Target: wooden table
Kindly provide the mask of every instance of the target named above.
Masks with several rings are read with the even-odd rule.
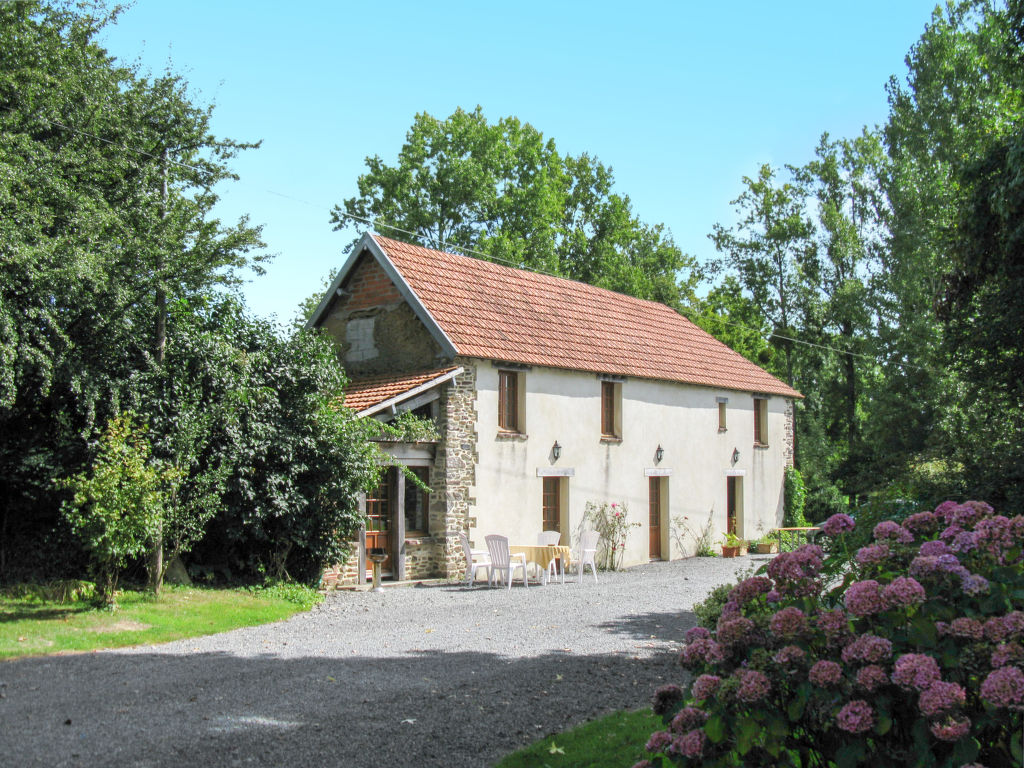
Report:
[[[542,569],[542,583],[546,583],[549,565],[554,560],[560,560],[560,571],[563,584],[565,568],[571,561],[571,549],[567,546],[517,545],[510,545],[510,554],[524,554],[527,562],[536,564]]]

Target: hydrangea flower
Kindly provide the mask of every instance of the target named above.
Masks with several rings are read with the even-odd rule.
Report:
[[[891,550],[885,543],[874,543],[861,548],[857,552],[855,556],[856,562],[861,565],[875,565],[883,562],[891,556]]]
[[[951,554],[950,548],[944,541],[938,540],[932,540],[924,542],[919,548],[918,555],[926,557],[937,557],[940,555]]]
[[[809,671],[808,678],[812,684],[821,687],[830,687],[838,684],[842,679],[842,668],[838,663],[827,660],[820,660],[813,665]]]
[[[896,660],[891,680],[902,687],[919,691],[923,691],[939,680],[941,676],[939,665],[933,657],[923,654],[909,653],[901,656]]]
[[[655,731],[650,737],[645,746],[646,751],[654,753],[663,752],[672,743],[672,735],[667,731]]]
[[[889,677],[885,670],[880,666],[872,664],[862,668],[857,672],[856,679],[857,684],[869,692],[873,692],[877,689],[889,683]]]
[[[950,548],[953,552],[962,554],[971,552],[978,546],[978,535],[972,531],[962,531],[954,536],[950,544]]]
[[[774,580],[777,592],[798,596],[815,594],[819,587],[817,578],[821,571],[823,552],[818,545],[805,544],[793,551],[779,554],[769,563],[767,571],[770,578]]]
[[[938,518],[948,523],[952,520],[953,512],[959,508],[959,504],[950,500],[948,500],[938,505],[935,510],[934,513]]]
[[[757,597],[770,591],[772,587],[771,580],[763,576],[754,576],[738,583],[729,594],[728,600],[737,604],[741,607]]]
[[[715,675],[703,674],[695,679],[691,687],[691,693],[694,698],[698,700],[703,700],[708,698],[716,692],[721,682],[721,678]]]
[[[738,675],[739,685],[735,695],[738,700],[748,703],[754,703],[766,697],[771,692],[771,682],[765,674],[757,670],[745,670]]]
[[[808,626],[805,614],[800,609],[793,606],[787,606],[773,615],[769,624],[771,631],[776,635],[787,638],[796,636],[804,632]]]
[[[968,617],[958,617],[951,622],[949,631],[951,635],[958,637],[974,640],[981,640],[983,637],[983,626],[981,622],[975,619]]]
[[[962,577],[961,586],[962,591],[968,596],[975,597],[989,592],[990,585],[987,579],[978,574],[972,573]]]
[[[690,643],[696,640],[701,639],[711,638],[711,633],[707,628],[700,626],[696,626],[687,630],[684,636],[686,642]]]
[[[919,604],[924,602],[926,598],[925,590],[918,581],[911,577],[900,576],[894,579],[884,588],[882,593],[884,601],[889,607],[905,607]]]
[[[708,718],[708,713],[698,708],[688,706],[681,709],[674,717],[670,725],[670,729],[677,734],[682,734],[703,726]]]
[[[994,669],[1014,664],[1020,664],[1024,659],[1024,647],[1015,642],[999,644],[991,655],[990,663]]]
[[[865,700],[853,700],[841,708],[836,718],[837,724],[840,729],[850,733],[862,733],[872,728],[874,724],[874,710]]]
[[[968,718],[961,716],[948,716],[944,720],[933,723],[930,727],[930,731],[938,740],[948,742],[954,742],[959,740],[969,733],[971,728],[971,723]]]
[[[981,698],[996,707],[1006,708],[1024,703],[1024,671],[1014,666],[1005,666],[991,671],[980,686],[980,692]]]
[[[700,638],[689,644],[682,651],[678,660],[684,668],[693,668],[700,664],[707,664],[714,665],[724,660],[724,654],[721,646],[715,641],[709,638]]]
[[[679,685],[669,684],[657,688],[652,698],[652,709],[655,715],[665,715],[672,707],[683,699],[683,692]]]
[[[845,613],[838,609],[821,613],[816,620],[816,625],[828,638],[833,639],[839,638],[845,636],[849,631],[849,620]]]
[[[727,647],[740,646],[750,643],[752,634],[755,628],[754,622],[746,617],[739,617],[719,621],[716,633],[716,638],[719,644]]]
[[[1003,617],[997,616],[993,616],[986,620],[983,626],[983,637],[991,642],[997,643],[1006,639],[1009,634],[1009,629],[1004,623]]]
[[[938,527],[939,521],[933,512],[924,511],[910,515],[902,522],[902,526],[913,533],[927,534],[934,532]]]
[[[847,531],[855,529],[855,521],[850,515],[843,513],[837,513],[828,518],[821,526],[821,531],[824,535],[833,536],[837,536]]]
[[[875,614],[884,610],[886,606],[882,598],[881,588],[878,582],[872,579],[853,583],[847,588],[844,598],[845,606],[850,613],[861,617]]]
[[[676,738],[672,743],[670,751],[677,753],[687,758],[698,758],[702,754],[705,742],[705,736],[702,730],[692,730],[685,734]]]
[[[842,650],[841,657],[844,662],[857,662],[876,663],[887,660],[892,654],[892,643],[887,639],[866,633],[856,638]]]
[[[780,665],[789,666],[801,663],[806,657],[806,652],[801,648],[794,645],[787,645],[780,649],[774,656],[774,661]]]
[[[962,706],[966,700],[966,691],[958,684],[939,680],[934,682],[919,694],[918,706],[922,714],[929,718],[936,717]]]
[[[876,525],[873,531],[873,538],[878,541],[890,540],[899,543],[911,543],[914,539],[913,535],[899,524],[893,521],[882,521]]]

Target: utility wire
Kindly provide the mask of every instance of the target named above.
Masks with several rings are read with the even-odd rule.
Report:
[[[43,117],[37,119],[66,131],[100,141],[130,153],[161,161],[161,156],[125,145],[88,132],[68,126],[58,121]],[[449,246],[462,252],[471,254],[518,269],[522,269],[547,276],[564,279],[569,278],[519,263],[446,241],[436,240],[439,247]],[[875,363],[885,363],[878,358],[864,353],[858,353],[779,334],[772,331],[769,337],[849,356],[865,359]],[[339,216],[364,223],[373,228],[383,227],[422,240],[425,236],[377,219],[371,219],[344,212],[338,211]],[[322,210],[322,207],[309,201],[266,188],[267,193]],[[716,322],[759,334],[763,332],[759,329],[715,317]],[[165,162],[202,174],[203,169],[168,158]],[[926,371],[930,369],[909,363],[894,363],[900,367]],[[0,105],[0,108],[17,115],[13,108]],[[246,185],[239,180],[239,184]]]

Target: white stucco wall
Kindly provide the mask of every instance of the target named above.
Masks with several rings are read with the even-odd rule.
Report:
[[[542,480],[537,470],[568,470],[567,521],[575,545],[586,501],[627,503],[630,517],[642,525],[631,530],[624,560],[626,566],[649,560],[648,500],[649,479],[644,470],[667,470],[667,521],[683,517],[697,531],[710,519],[714,530],[712,546],[719,547],[726,524],[727,474],[742,476],[739,536],[755,539],[781,524],[783,509],[784,448],[786,399],[776,395],[768,399],[767,447],[753,447],[753,394],[640,379],[626,379],[621,386],[621,442],[601,442],[600,381],[595,374],[534,367],[522,373],[525,437],[500,437],[497,423],[498,366],[488,361],[477,361],[477,449],[479,458],[470,516],[477,520],[469,536],[480,547],[486,534],[508,535],[513,543],[534,543],[542,525]],[[681,546],[679,531],[674,525],[663,533],[663,556],[676,558],[693,554],[692,537]],[[719,432],[717,397],[727,397],[727,431]],[[556,440],[562,447],[560,459],[554,462],[551,453]],[[659,443],[665,451],[661,463],[654,462]],[[733,449],[739,450],[739,461],[732,463]]]

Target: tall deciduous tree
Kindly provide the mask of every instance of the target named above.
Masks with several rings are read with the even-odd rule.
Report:
[[[459,109],[443,121],[424,113],[417,115],[393,167],[377,156],[367,158],[368,172],[358,179],[359,194],[333,209],[332,220],[338,230],[350,224],[349,215],[373,222],[384,234],[440,248],[471,249],[494,259],[587,282],[680,308],[691,300],[700,274],[694,259],[682,253],[662,225],[645,225],[633,212],[629,198],[613,192],[613,172],[590,155],[564,156],[537,129],[510,116],[489,124],[479,106],[471,112]]]

